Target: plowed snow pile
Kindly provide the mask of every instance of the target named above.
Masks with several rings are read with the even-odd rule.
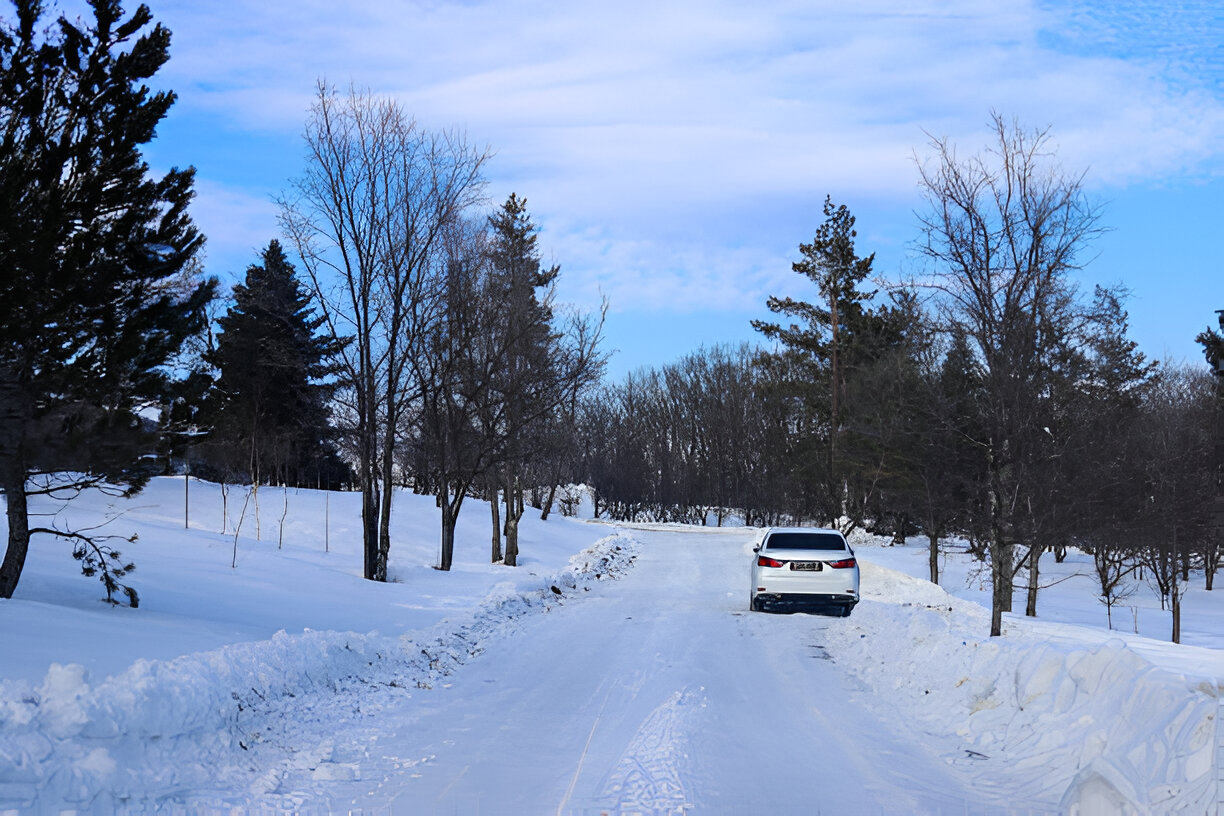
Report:
[[[1154,666],[1117,638],[1099,644],[1055,641],[1026,632],[1023,620],[1008,619],[1007,637],[988,639],[989,611],[976,604],[954,598],[932,583],[869,563],[874,551],[860,549],[864,598],[845,627],[830,628],[828,652],[882,700],[895,704],[898,713],[946,746],[945,758],[974,776],[988,797],[1013,801],[1018,811],[1053,809],[1091,813],[1206,813],[1215,803],[1214,739],[1217,704],[1215,684],[1206,678],[1189,678]]]
[[[416,638],[330,632],[278,633],[269,640],[235,645],[165,661],[138,661],[126,671],[91,687],[83,667],[54,665],[40,685],[0,683],[0,806],[58,812],[63,807],[140,810],[181,790],[223,787],[257,791],[278,768],[251,779],[257,761],[241,761],[244,752],[259,752],[262,743],[276,741],[268,726],[281,717],[294,716],[295,699],[326,691],[329,708],[347,695],[349,704],[374,710],[415,688],[427,688],[485,649],[486,640],[503,637],[522,615],[546,611],[591,583],[621,574],[633,561],[636,541],[615,533],[573,557],[566,570],[530,585],[498,584],[471,614],[446,620]],[[327,770],[326,747],[294,761]]]

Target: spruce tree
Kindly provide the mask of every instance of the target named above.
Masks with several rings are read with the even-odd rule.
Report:
[[[261,254],[262,263],[248,266],[244,283],[233,287],[233,304],[220,319],[216,347],[206,357],[219,373],[209,399],[208,415],[214,430],[208,447],[210,464],[229,472],[244,473],[255,482],[277,480],[297,487],[337,477],[338,463],[330,441],[328,402],[335,388],[333,360],[339,344],[330,337],[316,334],[325,320],[314,313],[311,296],[300,281],[277,240],[272,240]]]
[[[0,26],[0,224],[0,472],[7,507],[8,541],[0,571],[0,597],[11,597],[19,582],[32,534],[48,533],[72,540],[87,575],[101,573],[109,601],[122,588],[134,606],[136,593],[115,580],[129,570],[104,536],[58,527],[30,527],[27,499],[36,494],[67,498],[89,486],[117,486],[131,494],[150,477],[159,429],[149,427],[147,407],[167,402],[174,389],[164,364],[188,334],[199,329],[216,283],[197,280],[184,290],[180,274],[203,242],[187,214],[194,171],[173,169],[160,178],[151,178],[140,152],[175,99],[171,92],[151,92],[145,84],[166,60],[170,36],[143,5],[125,19],[117,1],[93,0],[91,22],[72,22],[62,16],[47,30],[39,0],[15,0],[15,24]]]
[[[543,267],[538,252],[536,230],[526,209],[526,200],[512,193],[502,207],[488,218],[492,235],[490,255],[493,285],[501,302],[505,304],[501,329],[506,339],[505,361],[496,387],[504,396],[505,404],[502,427],[504,446],[502,485],[506,506],[504,563],[509,566],[517,565],[518,545],[518,523],[524,511],[522,479],[536,442],[532,437],[550,411],[541,412],[541,406],[553,406],[562,401],[556,393],[561,384],[557,364],[557,337],[552,328],[551,288],[560,271],[559,266]]]

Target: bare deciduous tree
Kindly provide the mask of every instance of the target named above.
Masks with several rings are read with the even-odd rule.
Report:
[[[345,96],[321,82],[304,134],[308,152],[307,170],[294,184],[293,194],[281,200],[283,227],[299,253],[334,338],[353,338],[341,353],[340,365],[347,376],[353,435],[361,490],[365,578],[386,581],[396,432],[400,420],[418,395],[409,362],[419,351],[437,294],[444,230],[481,198],[484,184],[480,171],[490,152],[470,146],[463,134],[451,131],[432,132],[420,127],[396,102],[351,89]]]
[[[983,444],[988,456],[990,550],[992,578],[992,637],[1001,634],[1001,613],[1011,610],[1017,537],[1032,441],[1042,432],[1042,399],[1045,393],[1046,350],[1057,346],[1057,333],[1070,331],[1076,292],[1069,278],[1087,244],[1100,232],[1097,212],[1083,193],[1082,176],[1065,175],[1052,160],[1050,138],[1047,130],[1027,131],[996,113],[992,117],[993,143],[985,153],[962,159],[948,139],[932,139],[933,160],[919,163],[920,183],[928,208],[920,217],[923,239],[920,248],[932,264],[929,283],[941,293],[945,319],[963,331],[981,365],[986,400]]]

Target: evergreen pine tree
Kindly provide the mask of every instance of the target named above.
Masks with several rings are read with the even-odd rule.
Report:
[[[1224,310],[1216,310],[1219,317],[1219,332],[1208,327],[1196,337],[1196,342],[1203,347],[1205,358],[1212,371],[1218,375],[1224,372]]]
[[[128,568],[101,535],[55,527],[30,527],[26,498],[35,493],[69,497],[88,486],[125,485],[128,493],[137,491],[151,474],[149,454],[158,442],[141,409],[169,399],[173,386],[164,365],[185,336],[198,329],[216,282],[198,280],[184,291],[177,278],[203,242],[187,214],[194,171],[174,169],[159,179],[150,177],[140,152],[175,99],[171,92],[151,92],[145,84],[166,60],[170,35],[142,5],[126,20],[117,1],[93,0],[90,23],[72,22],[61,15],[53,29],[45,30],[39,0],[15,0],[15,25],[0,27],[0,214],[0,466],[0,484],[7,502],[8,542],[0,572],[0,597],[10,598],[18,584],[32,534],[48,533],[72,540],[87,575],[100,573],[109,599],[122,588],[134,606],[136,593],[116,581]]]
[[[797,321],[786,325],[754,319],[752,326],[769,338],[782,343],[788,367],[797,375],[788,380],[796,403],[803,403],[806,415],[799,422],[807,428],[795,445],[795,474],[816,496],[815,514],[836,522],[849,509],[845,503],[847,479],[851,476],[853,452],[845,447],[849,402],[846,395],[856,371],[879,355],[880,345],[894,332],[888,311],[873,312],[868,306],[874,293],[859,288],[871,273],[874,254],[860,259],[855,248],[855,219],[844,204],[835,206],[827,197],[823,209],[825,218],[810,244],[799,244],[803,259],[793,264],[793,269],[816,285],[820,300],[813,303],[787,298],[769,297],[768,309]]]
[[[219,373],[209,399],[209,415],[214,435],[208,447],[210,464],[229,472],[244,473],[255,482],[277,480],[293,486],[309,486],[341,476],[341,467],[331,445],[328,402],[335,388],[333,363],[339,344],[329,336],[316,334],[325,319],[314,313],[309,292],[302,285],[277,240],[273,240],[261,254],[262,263],[248,267],[244,283],[233,287],[234,303],[220,319],[216,347],[206,357]]]

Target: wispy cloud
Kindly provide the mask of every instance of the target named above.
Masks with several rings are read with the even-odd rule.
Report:
[[[1218,62],[1218,45],[1175,27],[1189,5],[1210,25],[1213,2],[1184,0],[1174,5],[1136,0],[1097,5],[1058,0],[832,2],[627,2],[612,4],[512,2],[345,2],[269,0],[237,9],[186,0],[164,0],[153,10],[174,32],[173,58],[160,78],[180,93],[180,108],[237,132],[300,132],[317,78],[397,96],[427,127],[462,127],[473,141],[494,147],[490,192],[495,200],[514,190],[529,198],[545,249],[582,278],[567,285],[575,298],[592,299],[603,290],[619,309],[714,309],[759,298],[788,277],[796,243],[811,237],[825,193],[901,209],[916,201],[914,155],[925,153],[926,133],[953,139],[969,153],[983,145],[992,108],[1034,127],[1050,126],[1065,166],[1089,171],[1088,182],[1107,192],[1165,177],[1217,177],[1224,169],[1224,111]],[[201,179],[199,217],[217,246],[240,246],[275,227],[267,197],[284,185],[241,191]],[[1144,40],[1146,30],[1155,30],[1168,46]],[[242,216],[228,221],[221,213],[232,207]]]
[[[1221,104],[1167,85],[1146,61],[1131,62],[1109,41],[1094,53],[1091,32],[1076,36],[1077,47],[1052,48],[1046,27],[1063,23],[1064,15],[1026,3],[864,3],[849,11],[840,3],[709,4],[697,3],[554,4],[539,2],[473,4],[264,2],[234,15],[183,0],[164,4],[161,12],[176,32],[175,57],[169,69],[186,105],[197,105],[232,116],[250,127],[299,128],[316,77],[396,95],[432,126],[459,125],[552,174],[673,167],[687,188],[697,175],[732,194],[794,180],[797,187],[817,174],[899,192],[909,187],[897,171],[924,129],[970,139],[993,107],[1075,135],[1102,174],[1119,178],[1211,161],[1221,146],[1205,142]],[[1136,109],[1155,113],[1148,127],[1133,114]],[[1120,145],[1115,137],[1123,126],[1133,136]],[[761,167],[761,173],[737,172],[741,167]]]
[[[277,207],[270,198],[241,189],[219,184],[207,179],[198,179],[196,185],[196,199],[192,206],[192,215],[198,227],[207,238],[204,253],[209,273],[221,277],[226,284],[242,280],[247,265],[255,263],[260,253],[271,239],[278,237],[276,226]]]

